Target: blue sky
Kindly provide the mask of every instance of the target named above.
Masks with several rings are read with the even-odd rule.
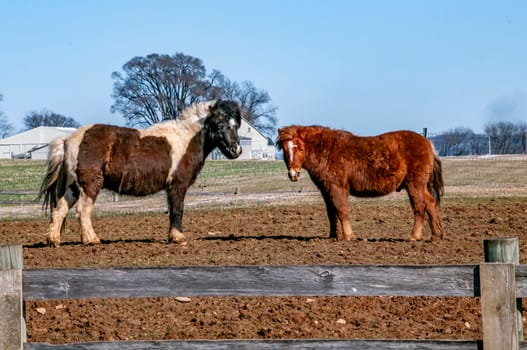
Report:
[[[415,0],[357,1],[315,0],[229,0],[163,1],[113,0],[70,1],[50,0],[16,1],[0,0],[0,92],[3,96],[0,108],[17,130],[22,127],[22,119],[29,111],[46,109],[75,119],[82,124],[100,122],[124,125],[123,117],[111,113],[113,81],[111,74],[132,58],[152,53],[169,54],[180,52],[202,59],[208,71],[216,68],[233,81],[251,80],[255,86],[268,92],[277,110],[278,126],[293,124],[317,124],[346,129],[361,135],[370,135],[397,129],[408,129],[420,132],[425,127],[433,133],[464,126],[481,133],[485,124],[495,121],[527,122],[527,1]]]

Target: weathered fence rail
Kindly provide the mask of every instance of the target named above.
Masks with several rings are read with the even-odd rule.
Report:
[[[513,255],[518,253],[517,240],[510,246],[510,240],[497,240],[489,261],[504,260],[506,263],[484,263],[477,265],[417,265],[413,266],[385,265],[307,266],[257,266],[149,268],[69,269],[22,270],[22,246],[0,246],[0,349],[58,350],[69,349],[103,350],[124,349],[187,349],[192,350],[217,349],[352,349],[477,350],[508,350],[527,349],[527,342],[520,341],[523,326],[517,310],[519,298],[527,297],[527,265],[518,265],[508,260],[517,260],[508,253],[512,246]],[[346,339],[226,340],[96,342],[57,345],[24,342],[25,322],[23,318],[23,300],[95,298],[170,297],[175,296],[402,296],[481,297],[483,332],[483,340],[364,340]]]
[[[42,270],[23,270],[23,290],[25,300],[131,297],[217,296],[462,296],[466,297],[479,295],[477,281],[475,286],[474,277],[479,266],[380,266],[351,265],[347,266],[252,266],[230,267],[186,267],[164,268]]]

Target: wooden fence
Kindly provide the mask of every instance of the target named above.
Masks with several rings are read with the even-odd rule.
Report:
[[[452,350],[512,350],[527,349],[527,342],[522,341],[523,333],[520,298],[527,297],[527,265],[518,265],[518,239],[485,240],[485,262],[478,265],[350,265],[328,266],[269,266],[141,268],[71,269],[22,270],[23,251],[21,246],[0,246],[0,349],[61,350],[67,349],[106,350],[187,349],[191,350],[216,349],[347,349],[371,350],[375,349]],[[57,345],[25,342],[24,300],[97,298],[174,297],[177,296],[388,296],[481,297],[483,340],[370,340],[348,339],[228,340],[188,340],[94,342]]]

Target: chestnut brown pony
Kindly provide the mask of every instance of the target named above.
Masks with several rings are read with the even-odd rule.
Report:
[[[51,219],[47,239],[49,245],[58,247],[68,211],[76,204],[81,226],[81,239],[84,244],[93,244],[101,242],[92,227],[91,215],[95,201],[100,190],[104,188],[123,194],[138,196],[142,196],[166,190],[168,201],[170,217],[169,241],[183,243],[186,239],[182,232],[182,222],[185,194],[197,176],[210,152],[217,146],[227,158],[234,159],[242,153],[238,133],[241,122],[240,108],[236,102],[218,100],[194,104],[182,112],[179,119],[156,124],[143,130],[101,124],[89,125],[80,128],[68,136],[55,139],[50,145],[47,167],[47,173],[40,188],[39,199],[44,197],[44,208],[50,207]]]
[[[306,170],[324,198],[330,225],[330,237],[340,240],[351,240],[355,238],[350,224],[348,194],[359,197],[375,197],[406,189],[414,212],[414,224],[410,239],[419,240],[423,239],[422,228],[426,211],[428,216],[433,239],[442,239],[442,231],[438,208],[444,186],[440,160],[436,155],[432,145],[426,138],[412,131],[396,131],[369,137],[360,137],[346,131],[319,126],[288,126],[278,130],[277,147],[283,151],[283,157],[288,169],[288,175],[291,181],[297,181],[302,167]]]

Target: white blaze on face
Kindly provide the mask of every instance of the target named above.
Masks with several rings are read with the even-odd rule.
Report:
[[[289,141],[288,140],[287,145],[289,156],[289,163],[291,164],[293,161],[294,156],[293,151],[296,146],[293,142],[294,141]]]
[[[297,146],[295,145],[293,141],[289,141],[288,140],[287,145],[289,156],[289,163],[291,167],[291,165],[294,159],[294,150]],[[296,179],[298,176],[299,174],[300,173],[295,170],[291,168],[289,170],[289,177],[292,179]]]
[[[230,120],[229,118],[229,127],[235,130],[239,129],[238,128],[238,124],[235,118],[231,118]],[[236,154],[239,155],[242,153],[242,149],[240,144],[237,144],[236,150]]]

